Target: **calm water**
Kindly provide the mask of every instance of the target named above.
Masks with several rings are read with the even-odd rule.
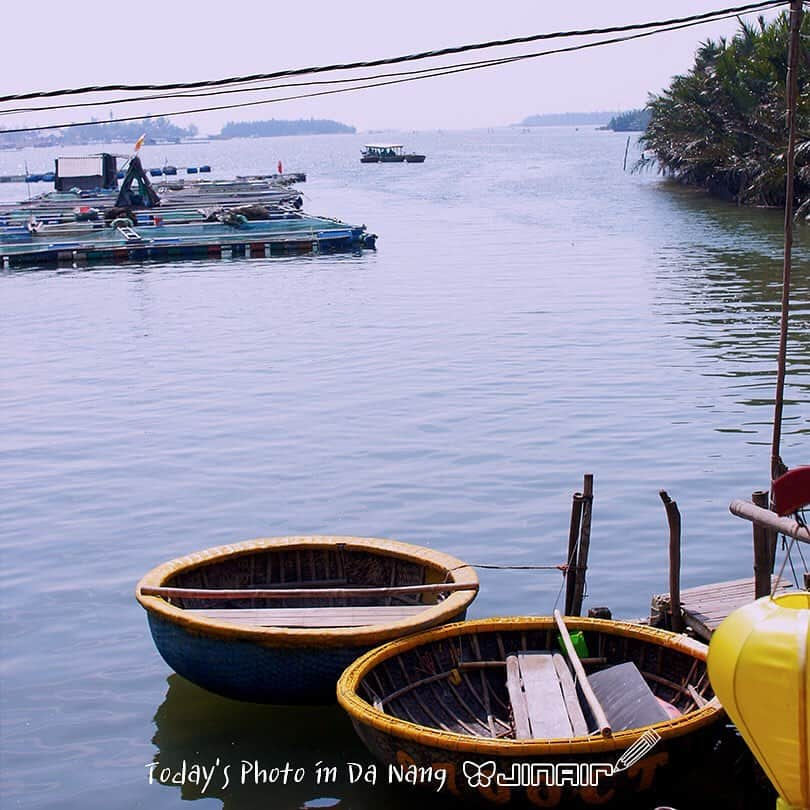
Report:
[[[351,256],[6,272],[0,275],[0,361],[4,426],[0,461],[2,556],[1,804],[5,808],[174,808],[193,798],[199,808],[295,808],[312,798],[343,798],[342,807],[413,806],[415,795],[378,786],[233,786],[227,790],[148,784],[146,764],[213,763],[258,758],[268,765],[368,760],[340,711],[244,707],[208,695],[171,674],[155,651],[132,589],[148,567],[193,550],[251,537],[316,532],[392,537],[445,550],[474,563],[562,563],[571,495],[593,471],[596,491],[588,601],[625,616],[646,615],[651,593],[666,589],[667,529],[657,490],[666,488],[684,513],[684,585],[751,574],[750,528],[727,513],[727,502],[765,486],[768,476],[781,262],[781,217],[771,212],[742,210],[621,171],[625,137],[599,131],[544,130],[401,134],[404,143],[429,155],[425,165],[361,166],[358,136],[241,141],[147,149],[147,165],[211,163],[219,176],[273,169],[280,157],[288,170],[307,170],[307,210],[366,224],[380,236],[378,252]],[[788,465],[807,463],[810,452],[810,234],[798,234],[783,454]],[[557,572],[481,572],[482,590],[471,615],[549,613],[560,590]],[[49,169],[53,151],[0,152],[0,173]],[[24,196],[25,187],[0,186],[5,198]]]

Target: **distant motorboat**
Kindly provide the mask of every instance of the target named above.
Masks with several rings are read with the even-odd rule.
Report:
[[[425,156],[413,153],[405,153],[403,145],[399,144],[367,144],[362,151],[361,163],[400,163],[404,162],[413,163],[421,163],[425,161]]]

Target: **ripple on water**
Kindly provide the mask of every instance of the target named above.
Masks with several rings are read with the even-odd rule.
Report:
[[[330,761],[366,755],[342,714],[239,706],[207,695],[171,675],[152,647],[143,612],[132,597],[133,584],[152,565],[193,550],[251,537],[316,532],[397,537],[481,563],[562,563],[571,497],[586,470],[597,476],[588,603],[610,605],[618,616],[644,615],[651,593],[666,589],[666,525],[657,490],[667,488],[684,515],[683,586],[750,574],[750,531],[727,516],[727,501],[760,488],[767,475],[778,305],[779,221],[768,213],[732,208],[620,171],[624,139],[601,133],[550,131],[528,137],[516,132],[414,134],[414,145],[432,156],[417,172],[375,173],[357,163],[352,139],[286,139],[287,163],[311,169],[307,192],[315,208],[366,224],[381,236],[376,255],[1,273],[0,362],[4,408],[1,599],[0,791],[11,807],[28,808],[144,806],[175,807],[186,798],[219,808],[224,797],[147,783],[145,764],[227,756]],[[810,283],[807,239],[799,232],[783,452],[792,464],[806,460],[810,422]],[[561,591],[559,571],[483,571],[471,616],[548,613]],[[326,806],[327,794],[310,783],[296,791],[245,789],[229,794],[227,808]],[[266,142],[222,142],[215,161],[183,144],[176,159],[221,165],[223,174],[248,173],[261,163]],[[342,807],[412,806],[407,791],[334,790]]]

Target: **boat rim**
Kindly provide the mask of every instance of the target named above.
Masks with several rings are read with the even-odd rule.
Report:
[[[337,687],[337,701],[355,723],[364,725],[386,734],[433,748],[480,755],[513,757],[542,755],[551,756],[621,751],[637,740],[643,730],[652,729],[665,741],[700,729],[713,723],[724,710],[715,696],[704,707],[687,712],[681,716],[648,726],[616,732],[612,737],[584,736],[569,738],[533,740],[493,739],[441,730],[403,720],[384,713],[359,696],[357,689],[366,675],[382,662],[428,643],[460,635],[469,635],[482,631],[511,631],[556,629],[554,617],[522,616],[489,618],[452,623],[385,644],[366,653],[351,664],[340,677]],[[678,651],[706,662],[708,646],[687,636],[628,622],[580,617],[565,617],[567,627],[573,631],[601,631],[649,642]]]
[[[210,548],[168,561],[148,571],[135,586],[136,599],[148,613],[194,633],[235,641],[244,641],[269,646],[306,647],[313,646],[336,647],[366,647],[382,644],[402,635],[416,633],[455,618],[466,609],[478,593],[478,576],[473,568],[452,555],[425,547],[389,539],[323,535],[302,535],[261,538]],[[171,604],[161,597],[142,595],[141,590],[144,586],[161,587],[170,577],[205,564],[264,550],[331,549],[340,544],[345,545],[346,549],[380,554],[438,569],[450,577],[450,582],[470,585],[470,589],[453,591],[441,602],[427,606],[418,615],[402,620],[358,627],[326,628],[247,627],[231,623],[189,615],[184,609]]]

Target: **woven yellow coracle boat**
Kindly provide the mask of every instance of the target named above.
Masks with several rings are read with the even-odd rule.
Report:
[[[377,759],[388,765],[391,778],[437,790],[442,789],[464,800],[503,804],[515,802],[544,807],[621,806],[629,795],[652,787],[660,771],[689,765],[711,742],[711,726],[725,715],[713,694],[706,671],[706,646],[689,638],[664,631],[617,621],[568,617],[563,621],[583,656],[577,660],[593,693],[601,689],[600,701],[613,727],[598,720],[582,699],[582,681],[575,682],[560,651],[559,626],[552,617],[482,619],[448,625],[395,641],[364,655],[348,667],[338,683],[338,701],[349,714],[359,735]]]
[[[199,552],[160,565],[145,575],[137,585],[136,598],[146,610],[153,639],[161,655],[176,672],[208,690],[232,698],[265,703],[318,703],[334,701],[336,681],[345,667],[369,649],[405,635],[463,618],[479,587],[474,570],[456,558],[434,550],[386,539],[324,536],[301,536],[258,539]]]

